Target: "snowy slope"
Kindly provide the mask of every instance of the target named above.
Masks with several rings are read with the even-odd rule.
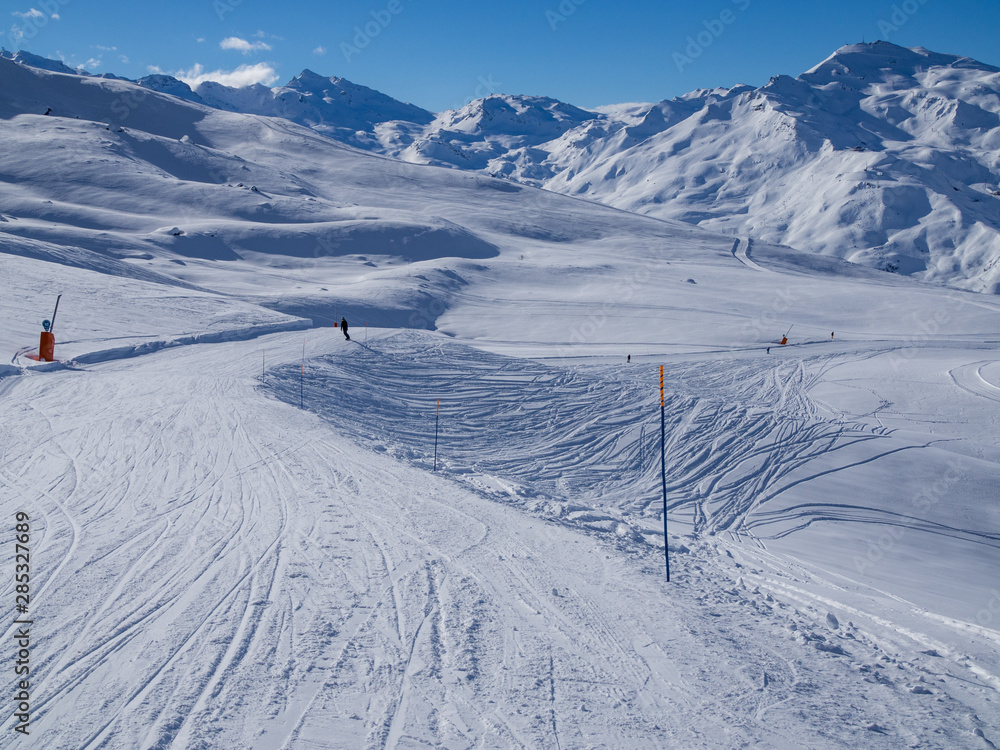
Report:
[[[8,59],[22,64],[41,69],[70,74],[85,73],[85,71],[75,70],[66,65],[60,61],[50,59],[22,50],[15,53],[4,48],[0,47],[0,58]]]
[[[20,509],[32,518],[32,740],[47,748],[611,747],[616,748],[987,748],[1000,743],[1000,518],[997,513],[1000,305],[996,298],[933,285],[784,247],[728,236],[468,172],[402,163],[345,146],[285,119],[227,112],[120,81],[48,72],[0,59],[0,314],[0,504],[9,519]],[[665,369],[665,449],[672,583],[664,582],[658,366]],[[23,356],[61,291],[55,365],[36,365]],[[27,746],[7,714],[0,747]],[[636,128],[649,118],[637,107],[621,107]],[[329,324],[348,317],[353,341],[331,328]],[[13,603],[13,576],[4,576],[3,594]],[[441,406],[435,473],[435,411]],[[14,548],[10,524],[0,542]]]
[[[795,80],[781,74],[759,89],[743,86],[696,91],[673,100],[650,104],[607,106],[592,113],[546,97],[493,95],[436,115],[338,77],[324,77],[307,70],[282,87],[230,88],[207,81],[192,92],[185,84],[161,75],[140,80],[144,86],[230,111],[283,117],[348,144],[407,161],[473,170],[663,218],[673,218],[736,236],[747,236],[966,289],[994,293],[1000,288],[1000,93],[999,69],[970,59],[878,42],[845,47]],[[58,63],[19,52],[21,62],[61,70]]]
[[[675,218],[736,235],[745,235],[978,291],[996,292],[1000,281],[1000,168],[996,156],[1000,139],[1000,71],[970,60],[878,43],[843,48],[818,67],[796,79],[780,76],[753,92],[743,87],[655,106],[648,111],[657,124],[636,136],[623,129],[610,136],[615,146],[595,159],[573,144],[574,132],[543,148],[554,173],[541,184],[550,189],[593,197],[617,206],[657,216]],[[518,178],[518,154],[513,168],[497,163],[498,170]],[[683,108],[693,102],[700,106],[689,114]]]
[[[284,86],[271,89],[259,84],[244,88],[235,88],[209,81],[198,84],[196,94],[200,100],[212,106],[231,111],[281,117],[309,127],[324,134],[359,147],[378,148],[378,142],[373,135],[377,126],[388,121],[400,121],[422,125],[432,121],[432,114],[414,105],[397,101],[379,92],[338,77],[323,77],[307,69]]]
[[[748,236],[919,278],[995,294],[1000,287],[1000,75],[998,68],[964,58],[878,42],[845,47],[797,79],[779,75],[757,90],[747,86],[699,91],[653,105],[622,105],[564,121],[571,127],[560,133],[540,123],[527,138],[521,125],[507,127],[499,137],[493,121],[471,132],[452,133],[450,121],[476,122],[461,112],[441,114],[412,146],[388,151],[412,160],[474,169],[653,216],[677,219],[736,236]],[[488,109],[497,96],[469,104],[465,110]],[[387,146],[407,140],[382,138]]]
[[[382,150],[386,154],[412,162],[452,166],[464,169],[488,170],[493,161],[519,149],[529,149],[557,138],[568,131],[594,119],[594,114],[547,97],[492,95],[471,102],[458,110],[443,112],[419,131],[398,122],[388,122],[379,129]]]

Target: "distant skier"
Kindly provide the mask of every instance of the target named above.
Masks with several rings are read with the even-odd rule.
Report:
[[[835,339],[834,338],[834,332],[831,332],[831,340]]]
[[[344,335],[346,340],[351,340],[348,332],[348,324],[345,317],[341,319],[340,328]]]
[[[627,363],[630,363],[630,358],[631,360],[630,353],[627,357]]]
[[[767,347],[767,354],[770,354],[770,347]]]

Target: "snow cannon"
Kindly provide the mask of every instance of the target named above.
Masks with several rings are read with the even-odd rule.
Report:
[[[787,344],[788,340],[787,336],[783,336],[779,344],[783,346]]]
[[[40,335],[39,354],[39,361],[43,361],[50,362],[54,361],[54,347],[55,343],[54,334],[50,329],[51,324],[48,319],[43,322],[43,330]]]
[[[789,327],[786,333],[782,338],[779,345],[785,346],[788,342],[788,336],[794,326],[794,324]]]
[[[39,355],[38,357],[39,361],[55,362],[54,351],[55,342],[54,333],[54,325],[60,300],[62,295],[58,294],[51,321],[47,320],[43,320],[43,331],[40,335]]]

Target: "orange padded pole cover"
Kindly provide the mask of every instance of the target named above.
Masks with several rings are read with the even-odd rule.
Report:
[[[39,361],[46,361],[50,362],[54,361],[54,346],[55,344],[54,333],[42,331],[40,335],[39,356]]]

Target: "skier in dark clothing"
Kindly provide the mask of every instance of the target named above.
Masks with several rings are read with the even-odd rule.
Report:
[[[348,333],[348,324],[345,317],[341,319],[340,328],[344,335],[346,340],[350,340],[350,337]]]

